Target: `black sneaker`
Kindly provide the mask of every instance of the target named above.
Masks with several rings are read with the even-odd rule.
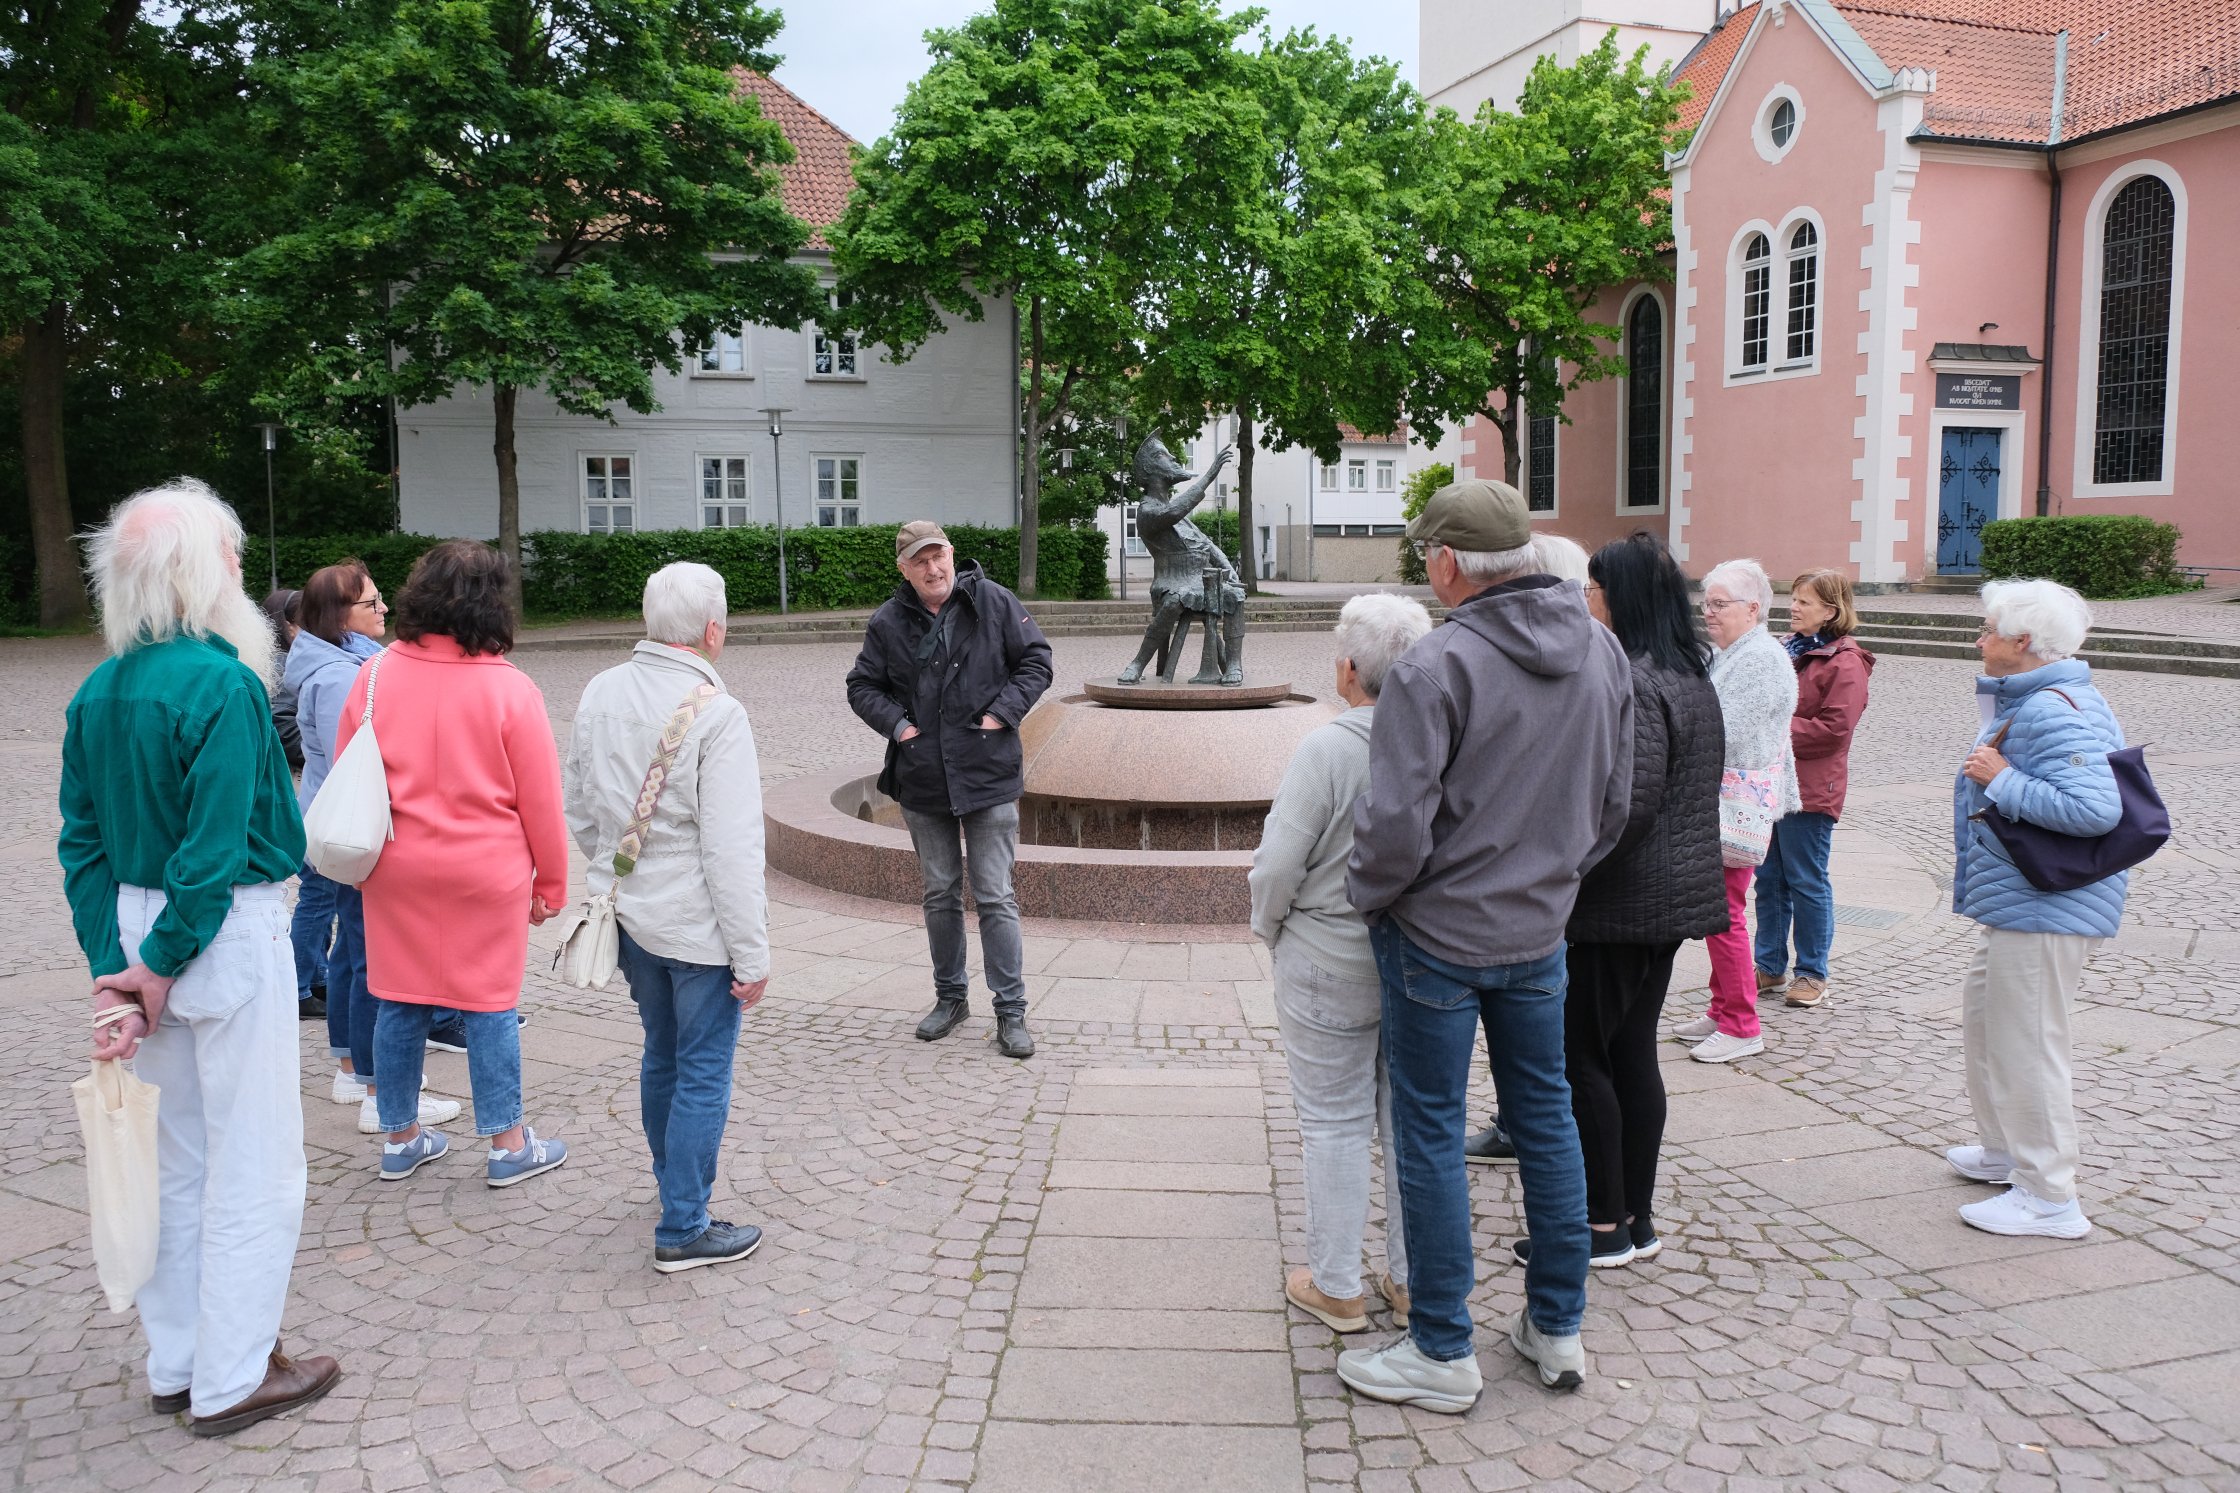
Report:
[[[1469,1162],[1487,1165],[1498,1160],[1515,1160],[1516,1153],[1509,1136],[1496,1115],[1487,1129],[1472,1134],[1465,1141],[1465,1159]]]
[[[680,1246],[656,1248],[654,1266],[657,1272],[674,1273],[703,1266],[732,1262],[746,1258],[756,1250],[762,1240],[762,1231],[756,1226],[742,1226],[719,1220],[711,1220],[707,1227],[695,1238]]]
[[[429,1050],[464,1054],[467,1050],[465,1027],[463,1021],[445,1020],[431,1025],[426,1044]]]
[[[1629,1236],[1621,1230],[1590,1232],[1590,1268],[1613,1268],[1627,1265],[1637,1258],[1637,1252]],[[1531,1252],[1531,1239],[1526,1237],[1512,1242],[1511,1254],[1519,1265],[1528,1264]]]
[[[1633,1258],[1637,1261],[1645,1261],[1654,1257],[1661,1252],[1662,1244],[1652,1221],[1646,1218],[1636,1218],[1627,1226],[1634,1253]]]
[[[328,1006],[323,994],[316,992],[311,996],[298,1002],[299,1021],[324,1020],[328,1013]]]

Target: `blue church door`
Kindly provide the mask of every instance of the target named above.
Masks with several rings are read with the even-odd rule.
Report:
[[[1979,572],[1982,527],[1998,515],[2003,432],[1998,429],[1948,427],[1943,430],[1940,467],[1937,566],[1938,572],[1969,574]]]

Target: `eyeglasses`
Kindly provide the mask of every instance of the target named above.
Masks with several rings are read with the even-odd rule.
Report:
[[[1722,612],[1731,607],[1755,604],[1735,599],[1711,599],[1707,598],[1702,605],[1702,609],[1705,613],[1714,614]]]
[[[354,608],[369,608],[379,611],[387,611],[386,602],[377,594],[371,598],[360,599],[352,604]]]
[[[1427,560],[1431,550],[1440,547],[1438,541],[1426,540],[1412,540],[1410,544],[1415,554],[1419,560]]]

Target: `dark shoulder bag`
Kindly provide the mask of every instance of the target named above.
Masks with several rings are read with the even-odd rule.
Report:
[[[2120,796],[2120,817],[2114,829],[2097,836],[2072,835],[2010,817],[1993,805],[1970,816],[1988,826],[2024,878],[2042,892],[2064,892],[2079,889],[2144,862],[2165,844],[2171,833],[2168,813],[2144,761],[2144,747],[2130,747],[2107,754]],[[2012,726],[2011,717],[1988,744],[1998,750]],[[2082,709],[2062,690],[2052,689],[2074,709]]]

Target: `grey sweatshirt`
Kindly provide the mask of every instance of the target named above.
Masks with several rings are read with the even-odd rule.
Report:
[[[1366,926],[1347,898],[1346,871],[1354,840],[1353,804],[1369,783],[1372,706],[1356,706],[1306,736],[1295,751],[1270,808],[1249,876],[1253,932],[1276,953],[1297,953],[1331,975],[1367,982],[1378,978]]]
[[[1390,914],[1420,950],[1453,965],[1480,968],[1535,961],[1560,947],[1582,876],[1615,845],[1631,809],[1632,667],[1613,634],[1590,618],[1580,585],[1538,574],[1495,586],[1462,603],[1396,662],[1383,683],[1373,725],[1370,785],[1356,803],[1348,898],[1371,922]]]

